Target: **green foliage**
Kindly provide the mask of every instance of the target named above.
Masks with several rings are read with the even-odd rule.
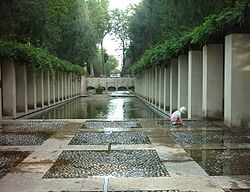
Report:
[[[79,75],[84,75],[85,71],[79,65],[75,65],[67,61],[63,60],[60,59],[53,55],[49,54],[50,53],[46,50],[40,48],[36,48],[31,45],[27,44],[23,44],[19,43],[6,41],[4,40],[0,40],[0,58],[3,60],[10,60],[12,59],[23,63],[27,65],[34,73],[38,73],[42,69],[48,70],[53,74],[58,70],[64,71],[73,72]]]
[[[245,0],[240,3],[234,8],[224,10],[218,14],[208,16],[202,24],[191,31],[186,32],[177,37],[173,37],[161,44],[157,45],[151,49],[147,50],[143,55],[132,67],[133,73],[136,74],[155,65],[168,64],[170,59],[187,50],[192,44],[202,46],[207,43],[221,36],[224,36],[228,32],[237,28],[237,30],[243,30],[250,31],[250,0]]]

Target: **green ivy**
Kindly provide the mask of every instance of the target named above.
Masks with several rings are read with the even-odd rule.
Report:
[[[63,60],[60,59],[55,56],[50,54],[47,50],[36,48],[28,44],[23,44],[4,40],[0,40],[0,58],[3,60],[8,60],[13,59],[11,60],[19,61],[27,65],[29,69],[31,69],[34,73],[38,73],[42,69],[48,70],[54,75],[56,71],[60,70],[61,71],[73,72],[79,75],[83,75],[87,73],[86,72],[80,65],[73,64],[67,61]]]
[[[168,64],[171,58],[175,57],[184,52],[192,45],[196,45],[200,47],[212,40],[218,38],[222,36],[224,37],[227,32],[234,28],[243,29],[250,32],[250,0],[246,0],[238,4],[237,8],[226,9],[218,14],[210,15],[205,19],[204,23],[190,31],[183,33],[179,38],[175,37],[163,43],[158,45],[151,49],[146,51],[142,57],[133,65],[131,67],[134,74],[138,74],[144,70],[151,68],[153,66],[164,64]]]

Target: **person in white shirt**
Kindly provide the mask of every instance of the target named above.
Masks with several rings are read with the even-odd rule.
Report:
[[[175,111],[171,116],[171,123],[174,125],[180,125],[184,124],[182,122],[181,116],[182,114],[186,114],[187,112],[187,110],[185,106],[182,106],[180,109]]]

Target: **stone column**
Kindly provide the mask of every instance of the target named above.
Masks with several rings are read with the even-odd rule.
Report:
[[[64,72],[61,72],[60,74],[60,78],[61,84],[60,82],[61,86],[61,96],[63,102],[65,99],[65,93],[64,86],[65,88],[64,81],[65,83],[64,78]]]
[[[57,88],[56,86],[57,98],[58,103],[61,99],[61,84],[60,77],[60,73],[58,70],[57,74],[56,78],[57,78],[56,82]]]
[[[158,71],[157,67],[154,68],[155,70],[154,85],[154,105],[157,106],[158,94]]]
[[[2,63],[2,86],[3,92],[2,90],[3,103],[2,101],[3,107],[3,112],[2,110],[3,116],[13,116],[15,119],[16,115],[16,82],[15,65],[13,61],[9,61],[8,63],[7,61]]]
[[[50,106],[50,73],[49,71],[45,71],[44,74],[44,104]]]
[[[187,55],[179,55],[178,58],[178,102],[177,106],[178,110],[181,106],[188,106],[188,59]]]
[[[225,87],[224,91],[225,96],[224,111],[224,121],[227,126],[232,127],[240,127],[249,126],[250,118],[250,106],[249,108],[250,100],[250,63],[249,65],[250,57],[250,34],[230,34],[225,37]]]
[[[202,108],[202,113],[204,117],[209,118],[218,119],[222,119],[223,109],[223,44],[209,44],[204,46],[203,47],[203,87]]]
[[[36,85],[37,90],[36,88],[37,98],[37,107],[41,107],[44,108],[44,74],[43,70],[41,70],[40,74],[38,74],[36,81],[36,82],[37,87]]]
[[[16,63],[15,65],[16,81],[16,92],[17,112],[25,112],[26,115],[28,113],[27,90],[27,72],[26,67],[25,65],[20,63]]]
[[[166,69],[166,101],[165,99],[166,104],[165,109],[166,111],[170,111],[170,65],[168,65]]]
[[[27,72],[27,83],[28,89],[27,87],[28,95],[28,100],[27,98],[28,102],[28,109],[32,109],[36,110],[37,108],[37,101],[36,97],[37,99],[36,88],[36,77],[34,73],[33,75],[33,72],[29,70]]]
[[[161,105],[162,93],[162,78],[161,67],[159,67],[158,74],[159,74],[158,85],[158,108],[161,109]]]
[[[164,93],[163,98],[163,109],[165,113],[166,111],[166,99],[167,101],[166,94],[166,82],[167,84],[166,80],[167,82],[166,71],[166,67],[164,67],[164,73],[163,78],[164,76],[163,85],[164,89],[163,90]]]
[[[56,76],[54,77],[50,77],[50,102],[51,104],[55,104],[56,100]]]
[[[188,118],[190,119],[196,117],[201,117],[202,115],[202,51],[198,50],[190,50],[188,53]]]
[[[171,59],[170,70],[170,114],[171,114],[177,109],[177,105],[178,89],[178,64],[177,59]]]
[[[2,99],[2,62],[0,59],[0,119],[2,119],[2,101],[1,103]]]

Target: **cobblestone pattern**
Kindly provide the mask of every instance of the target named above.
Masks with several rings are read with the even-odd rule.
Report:
[[[76,134],[73,138],[69,144],[72,145],[98,145],[117,144],[149,144],[151,143],[145,132],[138,131],[118,132],[86,132],[80,131],[76,133]]]
[[[83,126],[85,128],[141,128],[141,126],[139,122],[140,121],[86,121]]]
[[[44,121],[46,122],[40,121],[35,121],[31,120],[33,121],[12,121],[4,122],[2,126],[3,128],[10,129],[59,129],[64,127],[69,122],[63,121]]]
[[[30,153],[31,152],[19,151],[0,151],[0,179],[4,177],[8,172],[20,162],[27,157]]]
[[[223,131],[202,131],[190,132],[192,131],[185,132],[173,131],[169,133],[170,137],[175,140],[178,144],[200,144],[219,143],[249,143],[250,141],[250,139],[244,136],[238,135],[235,133]]]
[[[44,176],[44,178],[83,178],[97,176],[129,177],[150,177],[169,176],[164,166],[161,162],[155,150],[118,150],[116,151],[63,151],[59,158]]]
[[[250,172],[250,150],[187,150],[188,154],[211,176],[232,175],[248,175]]]
[[[156,122],[164,128],[174,128],[178,127],[183,128],[197,128],[214,127],[219,127],[219,125],[213,123],[213,122],[205,120],[183,120],[183,124],[185,125],[177,126],[172,124],[170,120],[160,120]]]
[[[24,133],[3,132],[1,133],[0,134],[0,145],[7,146],[24,145],[41,145],[45,140],[49,138],[52,134],[51,132],[33,133],[26,132]]]

